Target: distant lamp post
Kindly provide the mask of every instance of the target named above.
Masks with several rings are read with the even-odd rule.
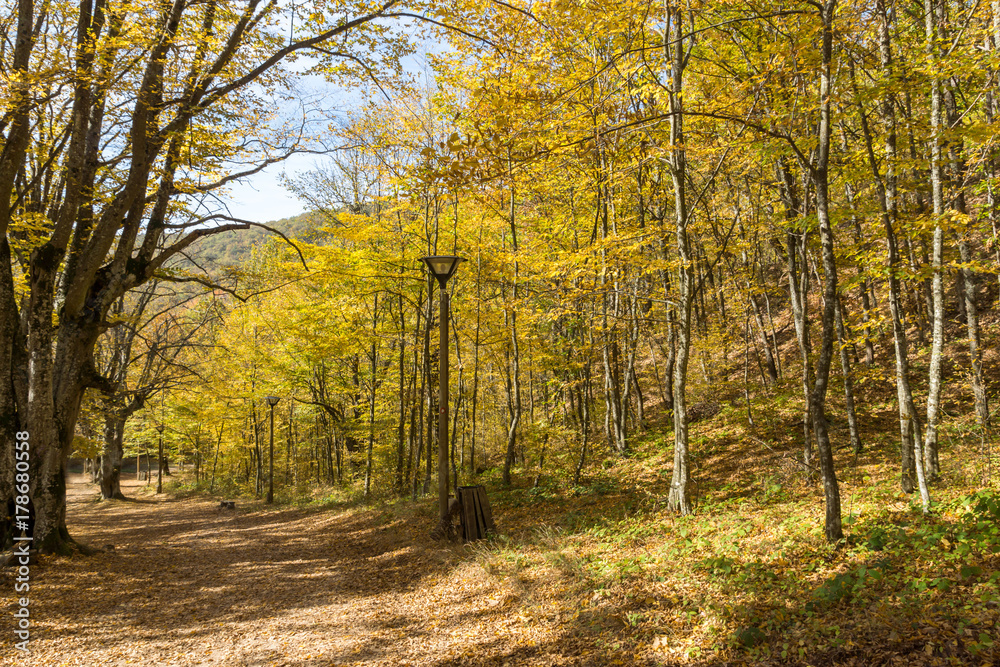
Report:
[[[156,492],[158,494],[162,493],[162,482],[163,460],[163,439],[162,435],[164,430],[164,426],[162,423],[155,426],[159,434],[159,445],[158,468],[158,480]]]
[[[269,504],[273,503],[274,497],[274,487],[273,483],[274,477],[274,459],[273,455],[274,443],[274,408],[281,399],[276,396],[267,396],[265,398],[270,408],[270,434],[269,457],[269,486],[266,501]]]
[[[448,517],[448,416],[449,394],[449,348],[448,343],[449,297],[446,288],[447,282],[455,272],[458,266],[465,259],[455,256],[429,256],[420,258],[427,266],[432,275],[437,279],[440,286],[439,381],[438,450],[439,500],[441,521],[443,526]]]

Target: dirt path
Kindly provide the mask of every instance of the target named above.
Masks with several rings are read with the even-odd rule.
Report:
[[[224,510],[206,499],[171,500],[147,495],[130,502],[98,502],[95,488],[78,477],[70,481],[68,524],[75,539],[94,547],[113,544],[115,550],[89,557],[46,558],[31,570],[32,639],[29,659],[13,656],[11,615],[3,614],[1,664],[46,665],[338,665],[579,664],[558,654],[569,647],[559,636],[558,625],[527,632],[513,624],[510,613],[518,606],[517,594],[480,567],[467,546],[438,546],[426,538],[431,526],[370,511],[340,513],[292,509]],[[14,576],[8,570],[0,574],[0,597],[10,609]],[[135,481],[126,483],[125,495],[141,493]]]

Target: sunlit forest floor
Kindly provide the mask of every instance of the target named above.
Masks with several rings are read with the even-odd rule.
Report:
[[[237,499],[236,511],[220,509],[218,500],[184,491],[186,472],[175,476],[162,496],[132,480],[124,485],[129,501],[99,502],[95,487],[74,475],[70,489],[69,528],[76,539],[93,547],[115,546],[96,556],[44,557],[32,576],[32,665],[753,665],[999,665],[1000,500],[997,471],[990,469],[983,442],[952,439],[942,452],[944,479],[934,487],[935,514],[924,519],[911,498],[899,492],[891,434],[868,443],[860,455],[838,450],[847,540],[835,547],[822,540],[822,495],[783,451],[771,446],[735,446],[736,406],[724,406],[719,415],[697,425],[695,515],[676,518],[663,508],[669,480],[670,453],[662,435],[651,432],[639,440],[632,458],[603,460],[579,483],[523,474],[520,484],[507,491],[485,474],[500,536],[470,545],[432,542],[428,536],[435,523],[435,499],[363,505],[322,496],[265,507],[258,499]],[[782,424],[757,423],[762,437],[780,443]],[[6,571],[2,589],[13,590]]]
[[[36,621],[30,665],[243,665],[446,664],[467,651],[500,654],[513,650],[523,638],[510,613],[517,603],[511,588],[487,574],[475,559],[462,558],[463,547],[441,546],[426,539],[423,527],[393,519],[384,511],[335,512],[284,508],[268,511],[239,503],[235,511],[220,509],[218,501],[156,497],[132,482],[124,490],[135,502],[98,502],[95,494],[87,494],[78,475],[69,510],[71,529],[78,540],[99,548],[112,543],[115,549],[95,556],[45,560],[32,583],[32,613]]]

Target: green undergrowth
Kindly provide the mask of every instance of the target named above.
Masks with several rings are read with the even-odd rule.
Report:
[[[728,463],[738,432],[703,441],[694,513],[681,517],[666,508],[670,465],[661,437],[650,434],[633,455],[576,483],[555,481],[489,491],[504,533],[469,549],[491,575],[523,586],[527,606],[561,605],[576,610],[567,632],[601,640],[614,654],[644,655],[651,664],[691,661],[791,664],[877,664],[879,655],[914,654],[913,664],[990,664],[998,655],[1000,588],[1000,494],[975,465],[975,442],[967,450],[945,445],[943,478],[931,487],[935,503],[929,516],[921,513],[917,496],[900,493],[891,442],[873,441],[860,455],[838,451],[845,538],[839,544],[827,544],[823,532],[823,498],[820,484],[790,466],[778,466],[784,457],[743,447],[744,460]]]

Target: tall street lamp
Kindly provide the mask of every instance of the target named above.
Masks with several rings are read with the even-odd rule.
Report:
[[[448,435],[449,371],[448,325],[449,313],[449,297],[446,288],[447,281],[455,272],[458,266],[465,259],[455,256],[428,256],[421,259],[427,266],[432,275],[437,279],[440,286],[439,377],[438,453],[439,501],[442,526],[448,517],[448,460],[447,453]]]
[[[158,480],[156,493],[158,494],[162,493],[162,482],[163,460],[163,440],[162,436],[164,429],[164,425],[162,423],[155,426],[159,434],[159,445],[158,468]]]
[[[273,455],[274,443],[274,408],[281,399],[276,396],[266,396],[266,400],[270,408],[270,434],[269,457],[269,486],[266,501],[269,504],[273,503],[274,497],[274,487],[273,483],[274,477],[274,459]]]

